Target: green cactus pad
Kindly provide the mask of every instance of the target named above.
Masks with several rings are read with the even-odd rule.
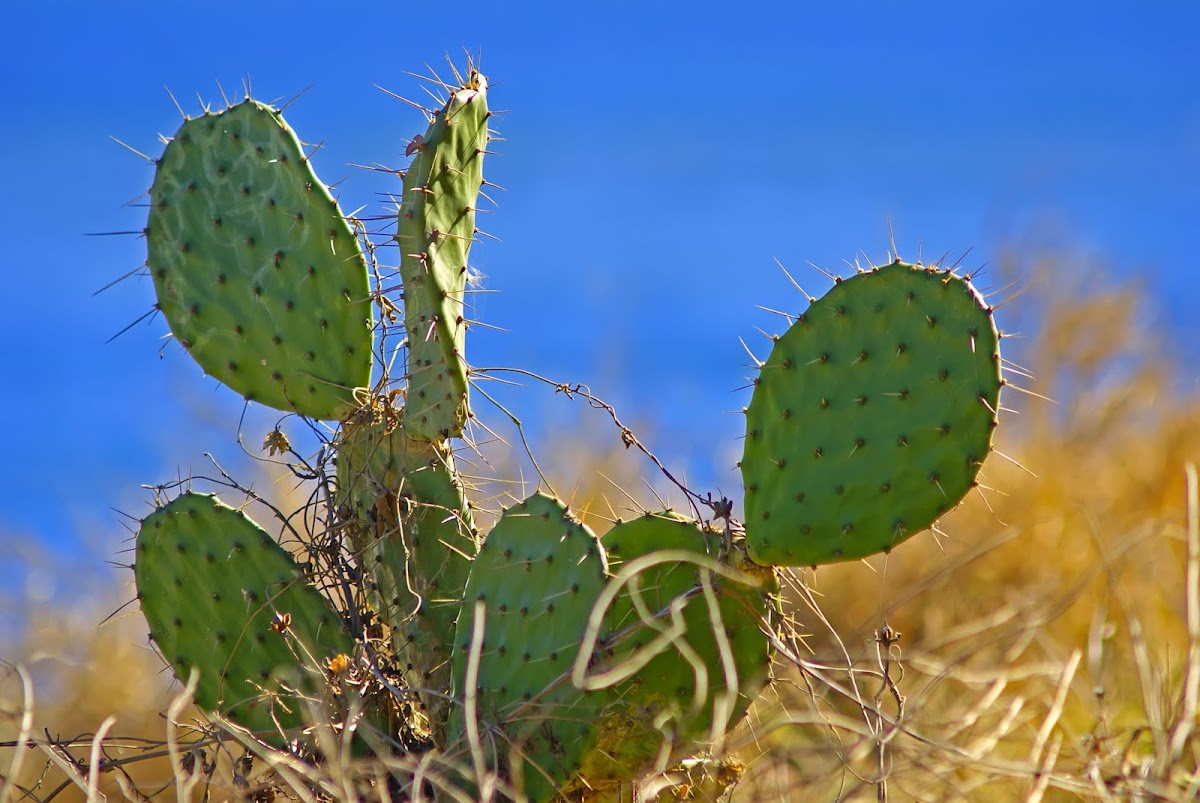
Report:
[[[372,582],[371,604],[392,629],[401,658],[413,668],[412,682],[419,688],[434,691],[425,700],[436,729],[444,720],[450,681],[449,663],[454,627],[472,561],[479,548],[472,515],[452,453],[444,445],[408,436],[400,411],[385,407],[379,420],[347,422],[343,427],[337,452],[338,506],[349,512],[351,547]]]
[[[469,250],[474,238],[477,200],[483,180],[482,165],[488,138],[487,80],[473,69],[468,80],[435,115],[426,133],[409,146],[416,154],[405,175],[396,235],[401,253],[400,270],[404,288],[406,334],[408,341],[408,425],[412,434],[431,440],[460,436],[469,413],[465,345],[464,295],[467,283]]]
[[[992,447],[1001,380],[998,334],[990,309],[967,279],[946,271],[896,262],[840,281],[822,298],[815,301],[776,343],[757,380],[747,415],[747,430],[741,467],[745,490],[747,544],[751,559],[763,565],[803,566],[851,560],[886,551],[928,527],[957,504],[975,484],[978,471]]]
[[[604,628],[617,642],[594,671],[616,668],[632,658],[672,623],[669,616],[646,623],[634,602],[637,595],[645,613],[658,614],[688,594],[679,615],[686,629],[680,640],[687,645],[692,661],[680,647],[668,644],[631,677],[606,690],[609,702],[598,722],[597,746],[584,762],[582,775],[593,788],[606,781],[626,782],[651,769],[665,745],[670,754],[682,749],[689,755],[713,735],[727,731],[739,721],[761,689],[770,671],[770,644],[763,630],[768,612],[766,596],[760,590],[716,574],[693,563],[672,561],[654,564],[635,575],[635,583],[624,585],[605,615]],[[687,517],[667,512],[618,523],[602,538],[615,576],[632,560],[667,550],[681,550],[718,559],[721,535],[704,529]],[[715,622],[701,589],[700,571],[709,577],[721,617]],[[728,641],[730,666],[726,667],[715,626]],[[732,668],[737,678],[733,696],[728,696],[727,670]],[[708,689],[697,701],[697,689]]]
[[[249,99],[225,110],[186,120],[157,161],[147,228],[148,262],[160,308],[175,335],[206,372],[249,400],[319,419],[337,419],[354,406],[354,389],[369,385],[372,366],[372,305],[366,264],[357,238],[326,187],[317,178],[299,140],[276,109]]]
[[[193,668],[200,670],[194,702],[202,708],[220,714],[277,744],[279,731],[303,725],[304,703],[295,696],[296,680],[311,693],[325,660],[353,652],[353,642],[343,631],[341,618],[325,598],[307,584],[297,564],[270,536],[242,513],[205,494],[186,493],[146,517],[137,534],[135,572],[138,595],[154,641],[178,678],[186,684]]]
[[[472,567],[458,621],[452,663],[456,701],[463,702],[472,638],[476,602],[483,602],[486,611],[478,670],[476,710],[481,733],[492,742],[488,734],[498,730],[504,735],[494,742],[497,754],[511,759],[513,783],[522,786],[530,801],[548,800],[579,770],[579,764],[595,740],[595,701],[572,686],[569,678],[594,603],[603,588],[606,566],[603,548],[593,534],[557,500],[539,493],[506,511],[486,539]],[[449,731],[452,742],[464,736],[464,707],[457,704],[451,709]]]

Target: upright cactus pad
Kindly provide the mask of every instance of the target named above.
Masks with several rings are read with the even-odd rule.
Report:
[[[482,165],[488,138],[487,80],[472,69],[465,85],[453,92],[445,106],[436,112],[427,132],[409,145],[415,155],[403,181],[403,199],[399,210],[397,238],[401,254],[400,270],[404,288],[406,333],[408,341],[408,427],[414,435],[431,440],[460,436],[468,416],[467,373],[464,350],[465,339],[464,296],[467,280],[469,250],[474,238],[477,201],[483,180]]]
[[[249,99],[226,110],[187,120],[169,142],[156,166],[147,228],[148,262],[162,311],[176,337],[207,372],[249,400],[319,419],[337,419],[354,406],[354,390],[369,385],[372,367],[372,305],[366,264],[357,238],[326,187],[317,178],[297,136],[274,108]]]
[[[139,598],[154,641],[180,680],[186,683],[193,668],[200,670],[194,702],[203,709],[214,711],[278,744],[278,732],[303,725],[304,705],[295,688],[311,694],[315,683],[303,682],[306,675],[319,677],[325,661],[340,654],[353,654],[353,643],[343,630],[341,618],[324,597],[308,585],[295,561],[253,521],[208,494],[185,493],[147,517],[142,523],[136,541],[135,579]]]
[[[745,489],[747,544],[751,558],[759,564],[801,566],[851,560],[886,551],[927,527],[957,504],[975,484],[977,472],[991,450],[1001,384],[999,339],[990,308],[967,280],[951,272],[896,262],[840,281],[823,297],[815,301],[776,343],[757,380],[747,414],[747,431],[741,468]]]
[[[620,669],[622,663],[652,658],[633,675],[606,690],[608,701],[597,723],[597,745],[585,761],[582,775],[592,787],[636,777],[664,755],[680,750],[687,756],[737,724],[762,688],[770,667],[770,645],[766,634],[767,600],[762,592],[693,563],[671,560],[650,565],[627,582],[606,613],[603,629],[616,641],[596,670]],[[660,513],[618,523],[602,538],[615,576],[631,561],[671,549],[691,552],[718,561],[721,535],[704,529],[690,519],[674,513]],[[650,648],[656,638],[680,622],[684,628],[677,640]],[[718,613],[714,616],[700,584],[701,572],[709,578]]]
[[[588,618],[605,582],[606,560],[597,538],[556,499],[538,494],[507,510],[487,538],[472,567],[458,621],[452,663],[456,701],[464,701],[477,601],[485,606],[474,710],[482,733],[489,743],[484,752],[510,758],[513,780],[532,801],[549,800],[576,772],[595,739],[595,701],[571,685],[570,673],[585,634]],[[452,707],[449,731],[452,742],[465,734],[464,706]]]

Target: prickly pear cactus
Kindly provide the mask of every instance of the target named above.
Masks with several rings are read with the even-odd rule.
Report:
[[[308,585],[303,574],[288,553],[250,519],[210,495],[185,493],[145,518],[136,537],[135,585],[153,639],[177,677],[186,683],[193,668],[200,670],[194,702],[203,709],[220,713],[272,743],[282,744],[281,732],[306,724],[304,705],[294,688],[311,694],[321,686],[325,661],[354,651],[353,642],[343,630],[341,618],[324,597]]]
[[[488,743],[484,752],[502,756],[513,781],[533,801],[550,800],[575,773],[596,739],[594,720],[598,695],[594,700],[571,685],[570,675],[595,602],[606,580],[605,552],[594,535],[572,515],[561,501],[539,493],[506,511],[486,539],[468,578],[456,633],[452,664],[455,698],[464,702],[470,665],[476,603],[483,603],[485,613],[472,712],[457,704],[450,711],[449,739],[462,747],[467,716],[474,716]]]
[[[767,599],[761,589],[715,573],[699,564],[720,560],[722,536],[677,513],[667,511],[617,523],[603,538],[612,572],[620,579],[622,569],[636,560],[675,550],[709,559],[695,563],[674,559],[639,561],[648,565],[630,575],[605,615],[603,628],[613,642],[592,671],[637,671],[605,690],[606,703],[596,723],[597,745],[584,760],[581,774],[590,788],[602,788],[608,783],[625,783],[653,769],[654,763],[672,755],[685,756],[701,752],[739,722],[766,682],[771,660],[770,642],[763,629],[769,626]],[[700,580],[701,573],[708,579],[711,598],[707,597]],[[681,632],[662,641],[677,626]]]
[[[747,431],[741,468],[745,489],[747,543],[751,559],[763,565],[801,566],[851,560],[886,551],[927,527],[957,504],[975,484],[976,475],[992,447],[1001,381],[998,335],[990,309],[968,280],[949,271],[896,262],[839,281],[823,298],[816,300],[775,344],[759,375],[747,413]]]
[[[249,99],[222,111],[187,120],[169,142],[157,163],[146,230],[148,263],[161,309],[174,335],[207,372],[249,400],[319,419],[339,418],[354,406],[355,389],[370,385],[372,365],[372,306],[366,264],[357,238],[326,187],[317,178],[299,140],[276,109]]]
[[[303,519],[326,526],[331,557],[321,578],[310,578],[260,527],[211,496],[187,492],[145,518],[137,536],[135,582],[152,637],[181,681],[199,669],[196,702],[282,746],[285,732],[312,723],[308,703],[331,691],[325,666],[343,666],[359,647],[372,658],[370,678],[412,714],[415,689],[428,712],[393,749],[436,748],[436,763],[470,787],[486,768],[528,800],[628,800],[635,783],[649,774],[716,797],[740,777],[741,765],[723,760],[724,739],[767,683],[772,657],[771,614],[779,608],[777,567],[846,561],[889,550],[954,507],[971,488],[992,444],[1001,385],[998,339],[991,310],[965,276],[899,261],[840,281],[779,337],[754,384],[741,467],[747,520],[744,538],[723,503],[721,534],[674,513],[649,514],[614,526],[601,543],[558,499],[539,493],[508,509],[482,543],[451,446],[470,418],[464,297],[490,117],[486,79],[471,67],[409,148],[397,225],[407,356],[403,389],[385,365],[371,394],[374,307],[393,320],[394,304],[372,291],[361,243],[277,110],[251,100],[185,122],[158,160],[146,233],[158,304],[176,336],[206,372],[253,401],[316,419],[340,420],[339,434],[311,471],[322,487]],[[308,581],[337,584],[368,623],[362,644],[343,631],[343,618]],[[327,472],[329,451],[335,452],[336,478]],[[392,654],[377,634],[390,629]]]
[[[463,86],[455,90],[444,107],[436,112],[425,135],[415,138],[407,150],[415,154],[404,179],[397,234],[401,257],[400,270],[404,287],[405,325],[408,342],[408,377],[407,416],[410,433],[431,440],[459,437],[469,414],[465,338],[464,298],[468,273],[468,254],[475,235],[476,204],[483,180],[482,165],[488,138],[487,80],[472,68]]]

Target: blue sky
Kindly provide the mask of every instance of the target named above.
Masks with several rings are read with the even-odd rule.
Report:
[[[757,343],[756,327],[779,328],[756,304],[798,310],[803,303],[773,263],[776,257],[816,291],[825,285],[805,261],[836,270],[848,258],[887,259],[890,220],[902,256],[961,256],[974,269],[1013,245],[1067,247],[1122,275],[1145,276],[1191,367],[1200,358],[1194,249],[1200,184],[1200,6],[1185,2],[995,3],[483,3],[465,17],[425,18],[411,3],[214,3],[26,3],[7,8],[0,41],[0,209],[8,237],[0,259],[8,285],[0,338],[8,457],[0,467],[0,542],[28,539],[91,567],[111,556],[125,533],[113,508],[142,513],[147,496],[137,487],[203,466],[205,450],[236,466],[242,459],[233,437],[241,401],[204,377],[177,346],[163,346],[161,318],[105,342],[154,303],[149,281],[130,280],[95,298],[92,292],[141,263],[145,249],[137,237],[89,238],[84,233],[142,228],[145,209],[124,205],[148,188],[153,169],[108,137],[155,155],[180,122],[166,86],[191,113],[250,82],[260,100],[285,99],[313,85],[288,113],[304,140],[325,142],[315,167],[338,188],[344,207],[382,213],[391,178],[350,168],[350,162],[404,166],[404,144],[424,127],[418,114],[372,86],[419,98],[418,81],[403,74],[481,51],[503,137],[486,175],[506,189],[484,227],[503,241],[479,244],[473,259],[497,294],[479,297],[479,317],[508,333],[474,330],[469,352],[476,365],[519,365],[557,378],[588,382],[632,420],[654,422],[653,446],[707,487],[737,491],[732,464],[747,360],[737,339]],[[547,393],[532,391],[507,396],[543,436],[561,420]],[[249,442],[274,418],[252,412]]]

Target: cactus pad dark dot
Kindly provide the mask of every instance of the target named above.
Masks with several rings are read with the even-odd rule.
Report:
[[[368,272],[358,240],[326,189],[315,176],[295,134],[272,108],[248,99],[221,112],[186,121],[166,147],[156,169],[147,233],[148,259],[160,307],[175,335],[205,371],[244,396],[272,407],[321,419],[337,419],[354,406],[354,389],[370,385],[373,326]],[[271,337],[284,332],[289,348],[271,349]],[[284,318],[287,303],[307,312],[301,317]],[[318,316],[332,323],[327,331],[311,325]],[[253,366],[234,374],[229,365]],[[202,308],[203,317],[188,313]]]
[[[930,526],[974,487],[982,456],[990,453],[1001,381],[998,333],[990,309],[968,280],[947,271],[896,262],[840,281],[776,342],[757,379],[749,407],[742,469],[749,554],[759,564],[803,566],[858,559],[887,550]]]

